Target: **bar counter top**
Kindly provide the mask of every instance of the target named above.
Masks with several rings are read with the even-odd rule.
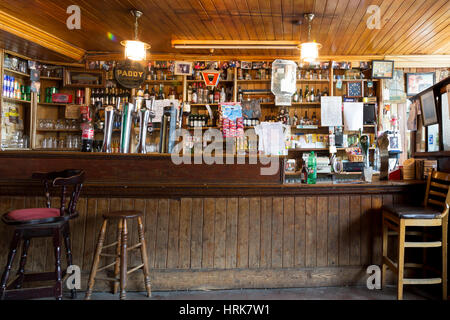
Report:
[[[296,184],[283,184],[284,157],[279,157],[279,169],[275,175],[261,175],[261,168],[268,167],[261,164],[236,164],[211,165],[203,164],[188,164],[174,165],[170,158],[170,154],[116,154],[69,152],[17,151],[0,151],[0,195],[41,195],[42,188],[39,182],[30,179],[32,172],[43,172],[75,168],[85,169],[87,178],[83,190],[83,195],[101,197],[140,197],[153,198],[168,197],[172,198],[213,196],[214,197],[322,195],[343,194],[386,194],[414,189],[423,188],[424,181],[381,181],[337,184],[331,183],[318,183],[314,185]]]

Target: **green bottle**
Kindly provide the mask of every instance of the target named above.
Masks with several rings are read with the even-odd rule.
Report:
[[[312,151],[309,156],[308,161],[308,171],[307,184],[316,184],[317,174],[317,160],[315,155],[313,151]]]

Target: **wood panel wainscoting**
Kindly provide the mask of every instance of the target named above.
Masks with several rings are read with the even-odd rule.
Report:
[[[144,211],[145,229],[153,290],[200,290],[242,288],[267,288],[333,286],[364,284],[367,278],[366,269],[368,265],[381,263],[381,218],[379,209],[383,204],[398,203],[414,192],[422,192],[422,184],[407,184],[400,188],[378,187],[378,191],[364,192],[364,186],[357,192],[335,194],[331,191],[302,196],[302,187],[290,189],[292,195],[228,197],[225,193],[223,197],[112,198],[89,196],[80,199],[79,208],[80,216],[71,223],[74,263],[82,268],[82,289],[85,289],[104,212],[111,210],[124,210],[135,209]],[[44,239],[36,239],[30,246],[28,273],[53,269],[53,255],[51,242]],[[0,209],[2,213],[10,210],[44,205],[44,199],[36,196],[0,196]],[[0,266],[4,266],[12,230],[0,224]],[[144,290],[141,273],[129,277],[128,290]],[[138,226],[134,222],[130,228],[130,238],[137,242]],[[113,242],[116,230],[115,226],[110,226],[105,243]],[[140,260],[139,252],[131,252],[130,265],[137,265]],[[107,290],[109,284],[99,281],[96,290]],[[111,263],[106,256],[104,264]],[[52,198],[56,205],[58,199]]]

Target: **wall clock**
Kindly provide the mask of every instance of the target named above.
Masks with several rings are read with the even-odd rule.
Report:
[[[350,82],[347,82],[347,97],[349,97],[358,98],[363,96],[362,82],[358,81],[354,81]]]

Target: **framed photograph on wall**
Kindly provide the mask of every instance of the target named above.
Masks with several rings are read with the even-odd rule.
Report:
[[[434,94],[433,90],[430,89],[430,90],[420,96],[420,100],[421,112],[423,124],[425,126],[429,126],[438,123],[438,119],[436,107]]]
[[[241,61],[240,66],[241,64],[241,69],[250,70],[252,69],[252,62],[245,61]]]
[[[435,73],[433,72],[429,72],[425,73],[406,73],[406,91],[408,96],[413,96],[425,90],[434,85],[435,81]]]
[[[394,61],[390,60],[373,60],[372,63],[372,78],[377,79],[392,79],[393,77],[394,65]]]
[[[174,72],[175,75],[191,75],[192,73],[192,62],[180,61],[175,61],[175,65]]]

